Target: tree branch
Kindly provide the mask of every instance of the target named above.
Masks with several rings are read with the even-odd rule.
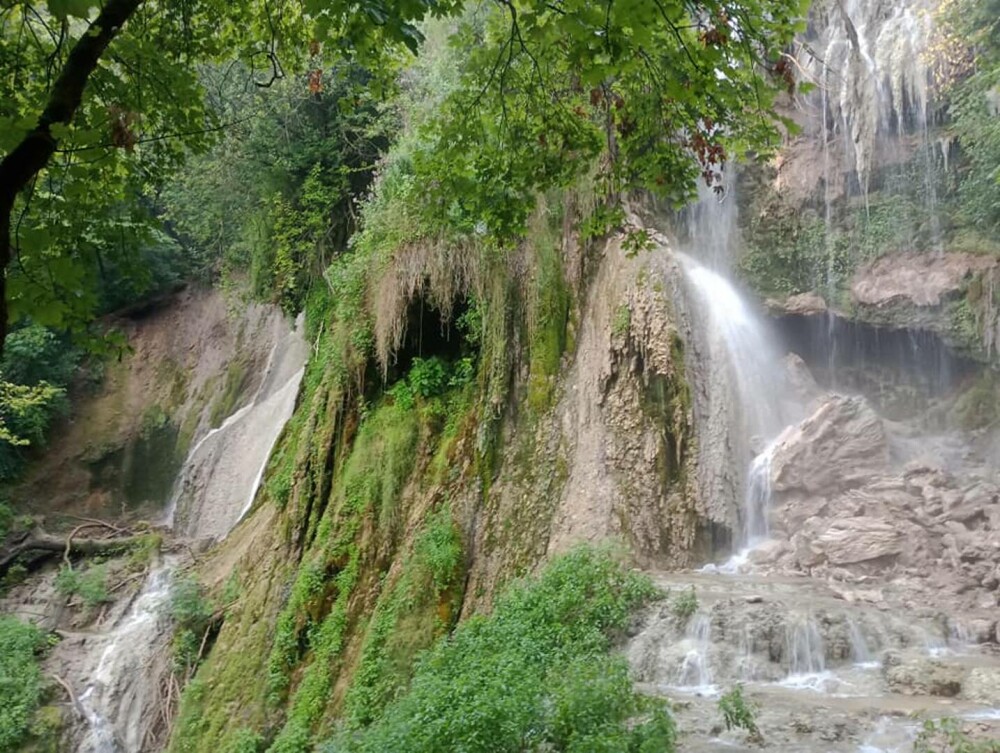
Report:
[[[81,103],[88,80],[103,55],[124,24],[142,4],[144,0],[108,0],[97,17],[74,45],[52,88],[46,105],[35,127],[0,161],[0,349],[7,333],[6,270],[12,256],[11,239],[11,217],[17,196],[46,165],[54,154],[58,140],[53,131],[53,126],[70,124]]]

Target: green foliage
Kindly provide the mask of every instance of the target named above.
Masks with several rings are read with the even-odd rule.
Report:
[[[610,152],[609,192],[642,187],[681,203],[690,197],[702,169],[711,181],[722,157],[735,158],[754,148],[777,145],[776,131],[766,118],[747,117],[747,107],[769,108],[780,86],[762,72],[768,61],[776,62],[781,45],[790,39],[804,7],[798,2],[749,3],[739,7],[713,2],[699,7],[697,21],[686,3],[658,0],[631,0],[604,6],[581,0],[552,5],[541,0],[525,0],[463,21],[452,42],[466,60],[459,84],[442,103],[438,119],[422,133],[428,146],[414,154],[416,186],[428,186],[429,211],[461,233],[491,234],[502,242],[522,236],[539,191],[567,185],[586,171],[603,148]],[[730,13],[748,35],[740,44],[729,36]],[[713,73],[720,66],[730,72],[724,78]]]
[[[1000,107],[1000,61],[994,59],[969,78],[955,87],[951,109],[954,125],[970,167],[964,172],[960,187],[961,211],[969,223],[988,235],[995,233],[1000,224],[1000,123],[996,113]],[[1000,45],[993,53],[1000,54]]]
[[[756,722],[756,707],[744,696],[742,686],[737,684],[728,692],[721,696],[718,702],[718,707],[721,712],[727,730],[742,729],[746,731],[752,740],[758,741],[762,739],[761,734]]]
[[[458,627],[451,637],[439,641],[419,662],[409,690],[388,705],[384,714],[361,732],[345,731],[327,745],[327,751],[520,751],[538,747],[555,750],[671,751],[674,744],[674,727],[662,707],[649,708],[633,693],[624,660],[607,656],[611,634],[623,628],[632,609],[651,597],[655,590],[647,580],[620,567],[606,552],[578,549],[551,562],[538,578],[512,585],[500,599],[490,617],[474,617]],[[643,721],[632,723],[646,711],[653,713]]]
[[[391,387],[388,392],[399,407],[408,410],[414,409],[419,400],[424,402],[441,396],[450,389],[460,389],[471,382],[474,376],[474,367],[472,359],[467,357],[453,362],[447,362],[437,357],[425,358],[415,357],[407,375]]]
[[[15,522],[15,513],[8,503],[4,500],[0,500],[0,543],[4,540],[9,533],[13,530]]]
[[[323,715],[335,674],[332,669],[339,658],[349,625],[349,604],[360,575],[360,552],[354,540],[365,516],[373,513],[387,536],[397,523],[395,516],[399,496],[415,462],[420,428],[418,413],[395,404],[381,404],[363,422],[332,493],[332,518],[325,519],[317,534],[316,554],[300,567],[287,603],[278,618],[272,650],[268,660],[268,695],[274,706],[285,700],[290,684],[290,674],[307,652],[310,659],[291,698],[287,721],[269,751],[280,753],[301,750],[311,738],[313,727]]]
[[[258,753],[263,750],[264,738],[259,734],[249,729],[244,728],[238,730],[228,739],[221,749],[221,753]]]
[[[106,564],[92,564],[75,569],[67,566],[62,567],[56,577],[55,582],[56,589],[65,596],[69,597],[74,596],[79,597],[86,606],[92,608],[110,600],[108,588],[108,572]]]
[[[673,599],[671,607],[674,614],[679,620],[686,621],[698,611],[698,601],[694,586],[689,589],[681,592]]]
[[[631,323],[631,311],[627,304],[623,304],[618,306],[615,313],[612,325],[612,331],[615,336],[620,338],[626,336],[629,331]]]
[[[247,93],[216,70],[211,75],[223,86],[225,115],[238,122],[209,153],[193,158],[181,172],[178,181],[163,192],[163,209],[188,251],[206,255],[208,261],[219,258],[225,283],[247,281],[254,297],[279,303],[290,313],[298,311],[332,257],[343,249],[354,227],[352,205],[368,185],[380,149],[386,146],[385,127],[391,122],[368,87],[371,77],[355,66],[340,65],[324,73],[324,93],[320,96],[311,93],[301,80],[282,81],[270,89]]]
[[[462,545],[461,535],[454,522],[450,510],[442,508],[429,516],[421,533],[414,543],[415,566],[427,572],[433,585],[434,591],[439,595],[454,584],[455,577],[461,565]]]
[[[914,743],[914,753],[1000,753],[1000,741],[973,737],[964,730],[961,721],[953,718],[946,718],[938,720],[926,720]]]
[[[415,541],[412,553],[407,557],[401,577],[394,585],[383,592],[366,633],[360,661],[345,699],[344,719],[347,726],[357,729],[369,725],[381,715],[387,703],[406,686],[411,676],[416,652],[428,647],[434,638],[451,627],[450,615],[459,602],[462,548],[460,535],[447,509],[443,508],[430,514]]]
[[[13,617],[0,617],[0,750],[18,750],[29,730],[35,713],[42,700],[42,675],[37,656],[47,643],[43,633],[33,626],[21,622]]]
[[[44,447],[48,431],[55,420],[67,413],[69,406],[66,390],[75,372],[80,359],[80,351],[65,338],[37,324],[29,324],[12,331],[7,338],[0,364],[0,481],[11,481],[20,473],[31,449]]]
[[[198,0],[194,2],[138,3],[89,78],[71,123],[53,123],[50,133],[61,151],[37,176],[18,177],[13,244],[19,263],[8,271],[12,320],[31,315],[39,323],[60,327],[85,324],[101,305],[102,292],[135,291],[154,276],[165,258],[172,264],[180,247],[151,223],[147,197],[154,195],[187,155],[204,151],[228,123],[251,120],[252,113],[233,114],[216,105],[215,97],[275,85],[287,74],[311,74],[293,80],[317,102],[327,80],[321,68],[324,48],[336,59],[348,58],[390,74],[399,46],[415,49],[422,37],[414,24],[428,14],[444,14],[456,6],[449,0],[411,0],[407,2],[316,0],[303,4]],[[13,151],[38,120],[63,69],[80,63],[69,54],[89,32],[98,4],[82,0],[31,0],[7,5],[0,33],[0,76],[5,94],[0,100],[0,159]],[[235,54],[243,65],[221,65],[215,81],[203,79],[213,63],[231,63]],[[366,88],[376,94],[384,90],[387,74]],[[234,194],[254,184],[229,184]],[[337,96],[326,99],[326,106],[339,107]],[[346,114],[358,109],[356,101],[342,108]],[[14,181],[3,166],[2,182]],[[68,15],[82,20],[64,22]]]
[[[174,635],[172,644],[174,668],[175,672],[185,677],[189,677],[198,664],[205,634],[210,628],[215,610],[214,605],[205,595],[203,587],[193,578],[180,576],[171,583],[170,597],[166,610],[174,625]]]

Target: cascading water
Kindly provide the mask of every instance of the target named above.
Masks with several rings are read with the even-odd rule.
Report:
[[[767,512],[770,486],[768,445],[785,426],[800,418],[801,408],[792,397],[776,337],[763,317],[752,308],[728,277],[739,239],[735,197],[731,191],[721,198],[712,191],[703,190],[699,201],[686,212],[685,252],[677,255],[689,290],[689,304],[700,331],[696,337],[709,379],[707,415],[701,419],[708,435],[733,451],[720,462],[737,467],[718,470],[719,475],[733,473],[739,480],[734,491],[741,498],[739,547],[746,549],[767,536]]]
[[[251,507],[272,449],[293,411],[309,348],[302,335],[303,322],[300,316],[294,332],[286,328],[271,350],[263,376],[251,400],[193,445],[179,475],[166,515],[169,526],[177,522],[177,532],[188,538],[224,538]],[[130,609],[92,652],[92,662],[86,673],[87,686],[77,702],[88,727],[75,746],[76,753],[132,753],[148,749],[159,720],[160,684],[169,674],[169,620],[165,612],[176,562],[168,558],[152,571]]]
[[[704,694],[712,694],[716,692],[713,681],[710,653],[712,645],[712,633],[710,616],[703,613],[697,613],[690,618],[682,645],[687,650],[678,671],[676,686],[681,689]]]
[[[269,355],[264,374],[255,393],[247,404],[232,414],[217,428],[212,429],[192,447],[180,473],[168,507],[167,523],[180,533],[194,537],[224,537],[247,511],[251,505],[271,451],[282,428],[292,414],[307,355],[308,347],[301,335],[303,320],[300,316],[296,332],[275,342]]]

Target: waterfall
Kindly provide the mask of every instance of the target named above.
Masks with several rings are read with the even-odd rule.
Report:
[[[700,200],[685,212],[685,239],[678,257],[687,289],[687,302],[695,328],[694,336],[706,381],[703,415],[699,419],[711,446],[703,464],[711,477],[703,481],[706,493],[718,495],[730,490],[717,479],[733,474],[737,480],[729,494],[740,518],[738,545],[744,549],[766,538],[770,488],[769,442],[800,416],[801,407],[796,404],[785,373],[777,337],[762,314],[754,309],[728,276],[739,244],[735,197],[731,189],[720,198],[713,191],[703,190]]]
[[[300,315],[294,331],[286,330],[273,345],[260,382],[250,401],[193,445],[178,476],[165,518],[182,536],[224,538],[249,510],[261,482],[268,458],[293,410],[309,349],[302,335],[303,319]],[[169,673],[170,624],[165,610],[170,594],[175,561],[168,558],[149,573],[145,585],[127,613],[93,651],[86,690],[79,696],[79,706],[88,727],[75,749],[77,753],[131,753],[146,749],[159,721],[157,707],[160,700],[160,683]]]
[[[308,348],[301,334],[302,320],[300,316],[296,331],[275,342],[257,390],[248,403],[226,419],[220,427],[211,430],[191,448],[174,488],[167,514],[168,522],[180,533],[194,537],[223,538],[247,511],[251,505],[268,459],[280,432],[294,410],[298,387],[303,375]]]
[[[824,643],[818,625],[811,615],[800,615],[786,623],[785,646],[785,654],[788,666],[788,676],[785,683],[795,686],[818,687],[826,668]]]

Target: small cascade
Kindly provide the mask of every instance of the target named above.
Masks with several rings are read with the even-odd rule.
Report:
[[[170,668],[161,651],[170,641],[168,618],[163,607],[169,597],[173,563],[167,560],[152,572],[127,614],[109,635],[91,677],[91,682],[79,698],[79,704],[89,728],[77,748],[78,753],[127,753],[141,750],[158,719],[149,716],[155,707],[159,689],[159,678]]]
[[[768,515],[772,496],[772,462],[775,444],[772,443],[752,461],[748,475],[745,497],[744,524],[744,546],[751,547],[766,539],[769,533]]]
[[[863,193],[867,191],[877,152],[885,148],[884,139],[897,139],[901,134],[913,132],[925,133],[930,116],[932,63],[924,53],[930,46],[933,33],[932,3],[927,0],[904,0],[890,6],[866,0],[830,0],[817,6],[819,37],[808,41],[813,54],[804,54],[806,75],[818,85],[816,139],[825,144],[831,141],[838,146],[845,167],[851,166]],[[830,162],[829,152],[825,152],[824,162]],[[828,171],[828,180],[836,176]]]
[[[948,638],[947,645],[957,651],[961,651],[967,649],[975,644],[974,635],[968,624],[962,620],[959,619],[949,620],[948,629]]]
[[[683,644],[687,649],[677,673],[677,688],[702,694],[711,694],[717,692],[713,682],[713,675],[710,657],[710,650],[712,646],[712,632],[710,616],[699,612],[691,618],[686,629]]]
[[[250,401],[205,435],[190,450],[173,492],[166,519],[178,532],[189,536],[223,538],[249,510],[263,476],[268,459],[281,430],[292,414],[309,349],[301,334],[303,320],[300,316],[295,332],[277,341],[270,352],[264,375]]]
[[[817,622],[809,615],[802,615],[786,623],[785,648],[790,680],[798,678],[815,678],[826,670],[825,648]]]
[[[852,619],[847,619],[848,633],[848,637],[850,642],[852,658],[855,665],[865,668],[873,668],[878,666],[878,662],[874,660],[865,636],[860,626],[856,620]]]

